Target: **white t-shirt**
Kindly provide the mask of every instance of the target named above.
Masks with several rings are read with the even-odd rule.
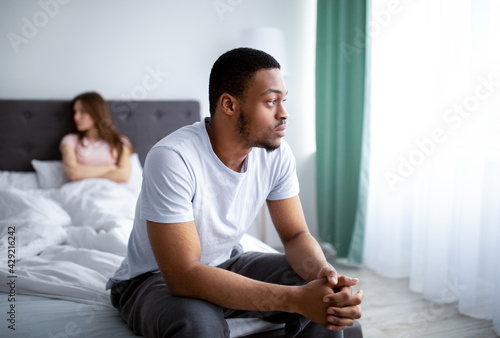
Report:
[[[257,215],[266,199],[273,200],[287,199],[298,195],[299,190],[294,157],[288,144],[282,139],[280,147],[271,153],[262,148],[253,148],[246,158],[242,171],[238,173],[225,166],[213,151],[204,123],[198,122],[192,125],[184,127],[159,141],[148,153],[144,167],[142,188],[136,208],[136,215],[129,241],[127,255],[115,275],[107,284],[109,289],[114,283],[132,278],[146,272],[160,272],[148,240],[146,220],[162,223],[180,223],[194,220],[201,244],[201,263],[216,266],[229,259],[231,250],[240,240]]]

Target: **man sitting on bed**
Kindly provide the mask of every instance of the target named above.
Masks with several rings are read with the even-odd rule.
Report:
[[[325,258],[317,242],[309,233],[298,196],[299,190],[294,157],[287,143],[283,140],[288,116],[283,104],[287,93],[278,62],[267,53],[247,48],[239,48],[223,54],[213,65],[209,83],[210,119],[182,128],[161,140],[148,153],[144,168],[142,189],[137,205],[135,222],[129,241],[127,257],[106,286],[111,289],[112,302],[134,333],[150,337],[230,337],[226,317],[258,317],[274,323],[285,323],[286,337],[342,337],[342,329],[361,316],[362,291],[353,295],[351,288],[358,280],[338,275]],[[258,213],[265,201],[284,246],[285,254],[243,252],[238,243]]]

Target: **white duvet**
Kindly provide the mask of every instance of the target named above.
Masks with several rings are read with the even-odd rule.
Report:
[[[4,281],[15,275],[17,294],[39,295],[83,303],[104,305],[110,307],[109,292],[105,290],[105,284],[114,273],[125,256],[128,239],[133,223],[137,196],[124,186],[105,179],[88,179],[67,183],[60,188],[46,189],[20,189],[0,184],[0,276]],[[255,319],[229,319],[232,337],[259,331],[263,329],[270,328],[269,324]],[[245,251],[251,250],[273,252],[271,248],[253,237],[245,234],[242,244]],[[0,282],[0,291],[9,293],[9,284]],[[15,254],[15,260],[8,261],[8,253]]]
[[[103,179],[90,179],[68,183],[57,189],[39,189],[21,190],[14,188],[0,189],[0,262],[0,274],[4,276],[17,275],[16,288],[17,293],[54,295],[61,299],[109,304],[108,295],[103,288],[106,282],[113,274],[125,255],[128,238],[133,222],[136,197],[122,185]],[[14,244],[9,247],[15,250],[14,274],[10,269],[7,261],[8,255],[9,237]],[[7,291],[6,284],[1,284],[0,290]]]

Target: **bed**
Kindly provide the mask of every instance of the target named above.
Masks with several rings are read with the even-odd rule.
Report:
[[[0,293],[0,337],[12,334],[22,337],[135,337],[109,302],[109,293],[104,287],[107,280],[114,272],[124,257],[129,233],[132,227],[135,205],[142,179],[142,167],[146,154],[153,144],[176,129],[200,120],[199,103],[194,101],[108,101],[114,122],[119,132],[129,137],[137,151],[131,157],[131,179],[123,185],[102,179],[92,179],[70,182],[65,177],[58,148],[60,139],[71,130],[70,100],[0,100]],[[229,319],[232,338],[279,328],[259,319]],[[245,235],[242,244],[245,250],[275,251],[252,236]]]

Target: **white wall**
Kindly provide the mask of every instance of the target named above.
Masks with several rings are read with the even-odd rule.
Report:
[[[288,56],[289,74],[285,79],[289,92],[287,106],[290,117],[287,139],[295,153],[301,187],[301,198],[309,225],[313,233],[317,233],[314,163],[315,142],[314,125],[314,61],[316,10],[315,0],[173,0],[158,1],[108,0],[30,0],[18,1],[0,0],[0,98],[13,98],[70,99],[83,91],[94,90],[99,92],[107,99],[127,98],[146,99],[196,99],[201,103],[202,115],[208,115],[208,79],[211,66],[218,56],[228,50],[239,46],[239,31],[248,28],[270,26],[282,29],[285,34]],[[156,80],[143,83],[144,78],[152,72],[157,74]],[[277,245],[277,237],[270,233],[268,238],[272,245]]]

